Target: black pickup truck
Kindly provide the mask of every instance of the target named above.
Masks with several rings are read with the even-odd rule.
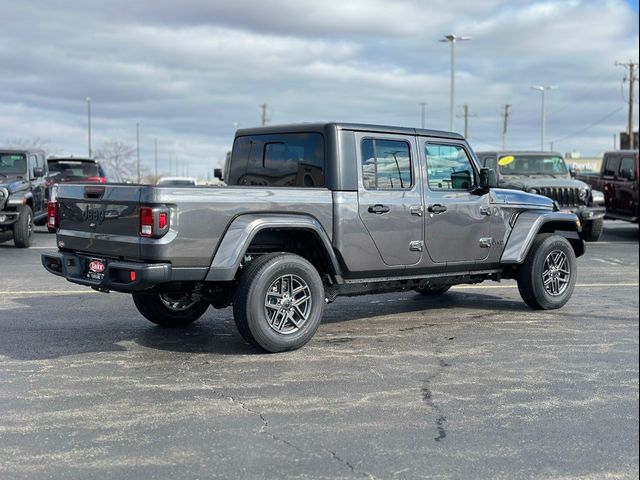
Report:
[[[15,246],[21,248],[29,247],[32,242],[34,224],[45,224],[47,215],[48,191],[47,167],[43,150],[38,150],[5,149],[0,151],[0,231],[12,231]]]
[[[329,123],[263,127],[238,130],[225,177],[228,187],[125,185],[59,185],[51,217],[56,228],[58,252],[46,252],[41,259],[47,271],[101,291],[131,292],[136,307],[149,321],[166,326],[184,326],[200,318],[209,306],[223,308],[232,305],[237,328],[247,341],[269,352],[296,349],[308,342],[319,326],[325,304],[341,296],[407,290],[430,296],[444,294],[452,285],[516,278],[522,299],[534,309],[558,309],[570,299],[577,276],[576,258],[584,253],[584,242],[579,238],[580,220],[572,213],[562,213],[547,196],[497,188],[494,170],[482,167],[463,136],[447,132],[370,125]]]

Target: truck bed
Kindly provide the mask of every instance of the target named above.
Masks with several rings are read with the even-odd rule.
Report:
[[[234,218],[240,215],[264,212],[290,214],[303,214],[314,218],[321,224],[330,239],[332,235],[332,192],[323,188],[309,188],[302,190],[298,188],[214,187],[169,187],[130,185],[107,185],[102,186],[90,185],[62,185],[58,187],[57,196],[59,215],[58,245],[61,250],[69,249],[80,253],[94,254],[128,261],[171,262],[174,269],[200,268],[206,273],[221,238]],[[162,238],[144,238],[139,235],[140,207],[166,207],[170,213],[170,229]]]

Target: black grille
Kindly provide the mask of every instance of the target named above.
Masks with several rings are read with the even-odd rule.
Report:
[[[537,187],[536,189],[540,194],[548,197],[558,202],[562,206],[567,207],[584,205],[586,199],[582,200],[580,199],[579,194],[580,188],[566,187]]]

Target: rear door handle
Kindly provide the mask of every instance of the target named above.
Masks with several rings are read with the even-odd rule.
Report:
[[[379,214],[379,215],[387,213],[390,211],[390,208],[387,206],[379,204],[371,206],[368,207],[368,212],[370,213]]]
[[[443,205],[439,204],[433,204],[435,205],[430,205],[427,209],[428,213],[439,214],[444,213],[447,209],[447,207]]]

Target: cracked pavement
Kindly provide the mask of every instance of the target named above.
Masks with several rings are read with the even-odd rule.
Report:
[[[231,309],[209,311],[197,324],[184,330],[162,330],[141,318],[128,295],[94,293],[43,272],[38,256],[55,238],[39,232],[35,250],[16,250],[0,237],[0,444],[0,479],[114,478],[177,479],[233,478],[294,479],[638,478],[638,226],[608,221],[604,243],[588,246],[588,254],[579,260],[580,276],[574,297],[563,310],[534,313],[523,304],[512,282],[454,289],[441,298],[425,298],[412,292],[341,299],[329,306],[316,337],[302,350],[280,354],[261,354],[244,343],[235,329]]]

